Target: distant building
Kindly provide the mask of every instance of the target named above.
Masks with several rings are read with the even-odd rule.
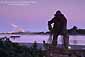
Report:
[[[70,29],[69,28],[68,33],[73,35],[78,34],[78,28],[76,26],[72,26],[74,27]]]

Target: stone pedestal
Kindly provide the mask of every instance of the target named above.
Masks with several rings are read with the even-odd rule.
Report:
[[[52,47],[48,49],[46,53],[47,53],[46,57],[68,57],[72,56],[76,57],[76,55],[75,55],[71,52],[70,51],[70,50],[62,48],[60,48]]]

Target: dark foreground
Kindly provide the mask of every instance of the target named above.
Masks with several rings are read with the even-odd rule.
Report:
[[[37,49],[37,47],[36,43],[33,43],[31,47],[27,48],[29,47],[23,46],[22,46],[16,43],[13,43],[8,39],[4,40],[0,40],[0,57],[43,57],[41,49]]]
[[[73,49],[68,49],[58,48],[50,47],[52,48],[47,48],[43,50],[42,51],[42,46],[40,49],[35,41],[30,47],[26,47],[26,46],[15,43],[13,43],[8,39],[4,39],[6,40],[0,40],[0,57],[85,57],[85,50],[84,49],[80,50],[82,49],[75,49],[77,48]]]
[[[70,49],[58,48],[49,48],[46,53],[47,53],[46,56],[47,57],[85,57],[85,50],[78,50]]]

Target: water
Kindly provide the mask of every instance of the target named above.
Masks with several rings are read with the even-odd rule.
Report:
[[[43,43],[43,41],[44,39],[47,43],[49,36],[50,35],[18,35],[22,37],[14,39],[9,38],[11,39],[10,40],[13,42],[22,43],[33,43],[35,41],[38,43]],[[69,38],[69,44],[72,45],[85,45],[85,36],[83,35],[70,35]],[[62,44],[62,37],[60,35],[58,38],[58,44]],[[9,37],[13,35],[8,35],[4,34],[6,35],[0,35],[0,37],[5,37],[3,36]]]

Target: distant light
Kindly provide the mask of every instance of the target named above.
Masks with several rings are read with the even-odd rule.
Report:
[[[13,24],[10,25],[16,29],[14,32],[24,32],[26,31],[17,25]]]
[[[68,49],[71,49],[71,46],[68,46]]]

